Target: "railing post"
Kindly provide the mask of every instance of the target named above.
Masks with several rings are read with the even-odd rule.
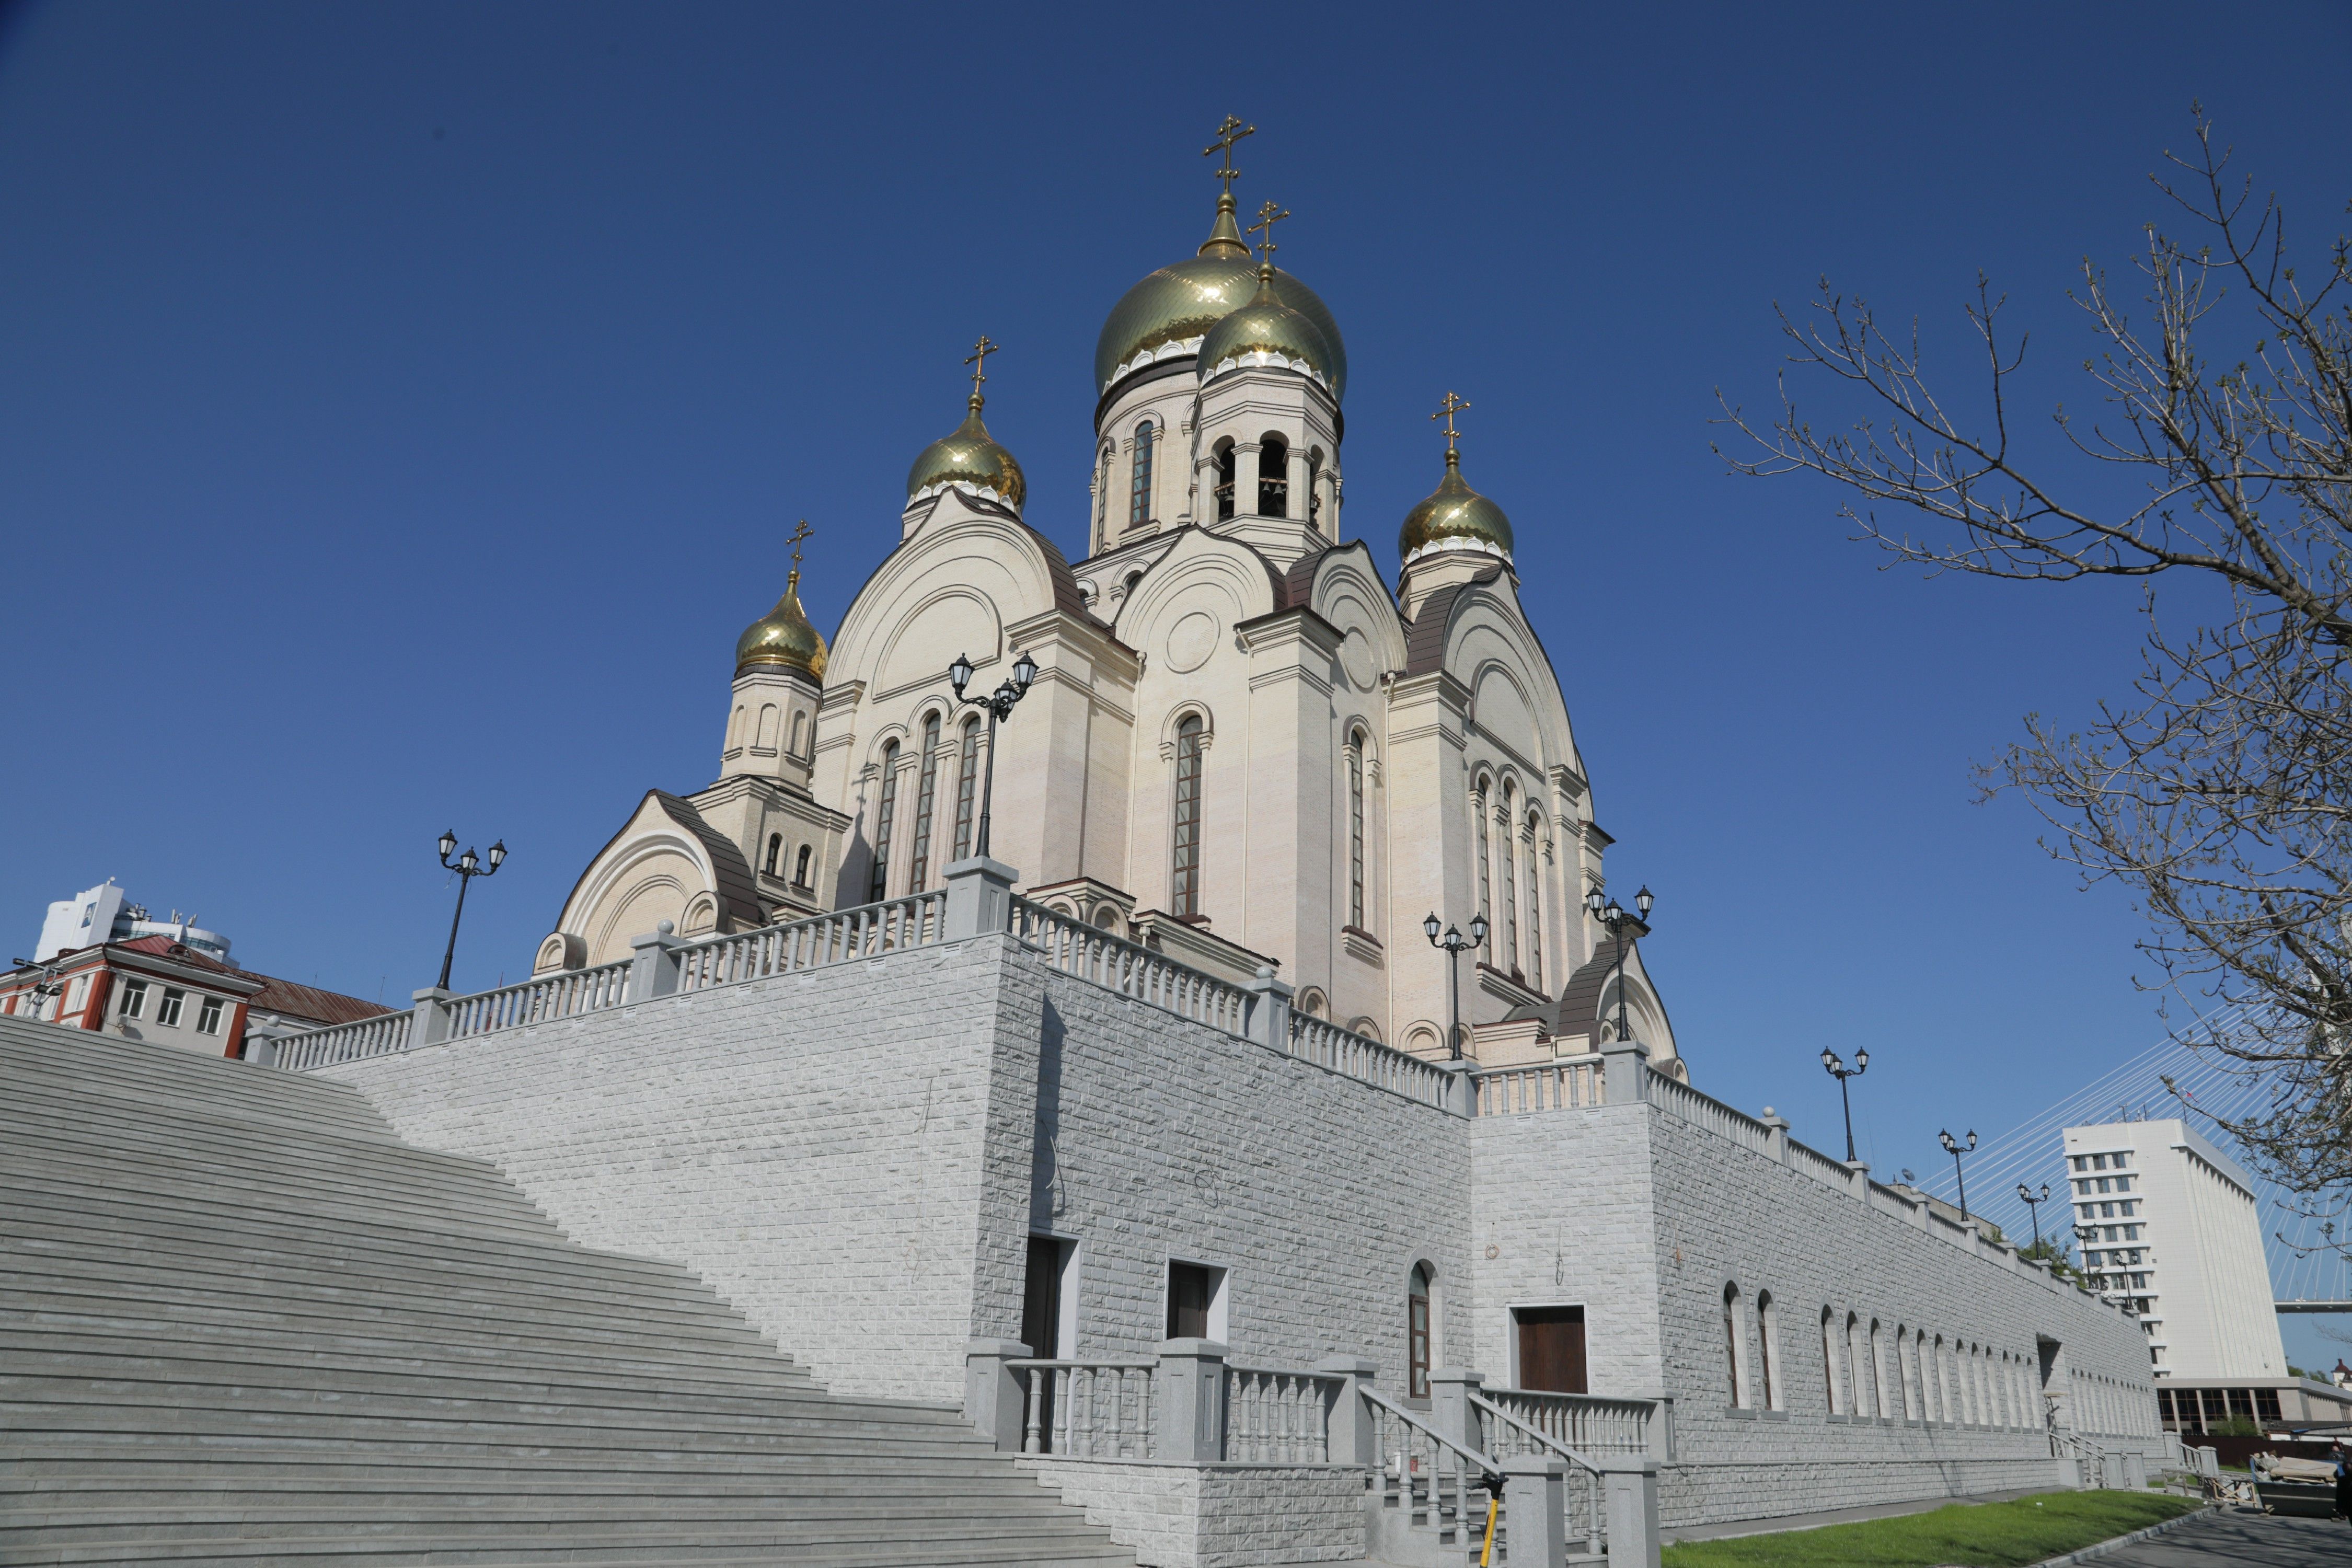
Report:
[[[1759,1121],[1768,1130],[1769,1153],[1784,1166],[1790,1163],[1790,1123],[1788,1119],[1778,1116],[1771,1107],[1767,1106]]]
[[[1476,1113],[1475,1099],[1476,1091],[1475,1064],[1466,1058],[1462,1060],[1444,1060],[1430,1064],[1444,1077],[1443,1108],[1450,1113],[1464,1117],[1474,1117]]]
[[[1661,1539],[1658,1501],[1658,1464],[1654,1458],[1604,1455],[1596,1460],[1603,1474],[1608,1568],[1661,1568]]]
[[[688,943],[676,936],[673,923],[666,920],[659,922],[655,932],[631,938],[632,962],[627,1001],[633,1005],[677,992],[681,966],[678,951]]]
[[[1290,1050],[1291,1003],[1295,988],[1276,980],[1272,966],[1260,965],[1254,978],[1242,987],[1248,994],[1245,1037],[1255,1043],[1286,1052]]]
[[[438,1043],[448,1039],[452,1026],[449,1004],[454,993],[437,986],[420,989],[413,993],[414,1019],[409,1043],[412,1047]]]
[[[1612,1041],[1602,1046],[1604,1101],[1609,1105],[1641,1103],[1648,1100],[1649,1048],[1638,1040]]]
[[[949,863],[943,869],[947,891],[941,940],[954,941],[1011,930],[1012,889],[1020,875],[1016,869],[987,857],[976,856]]]
[[[1843,1162],[1849,1173],[1849,1192],[1867,1205],[1870,1197],[1869,1165],[1866,1162],[1857,1161]]]
[[[1160,1427],[1155,1436],[1155,1458],[1168,1463],[1211,1463],[1223,1458],[1225,1363],[1228,1347],[1222,1342],[1200,1338],[1177,1338],[1160,1344],[1156,1408]]]
[[[1462,1448],[1484,1452],[1479,1415],[1470,1402],[1470,1396],[1482,1391],[1483,1373],[1459,1369],[1439,1369],[1429,1373],[1431,1388],[1431,1426],[1440,1436]]]
[[[295,1032],[283,1023],[273,1022],[247,1023],[242,1044],[242,1058],[247,1064],[267,1068],[276,1066],[279,1040]]]
[[[1018,1342],[997,1340],[973,1340],[967,1346],[964,1412],[968,1420],[1003,1452],[1020,1452],[1023,1443],[1024,1391],[1020,1376],[1005,1364],[1009,1360],[1029,1358],[1030,1347]]]
[[[1555,1457],[1521,1456],[1504,1461],[1506,1522],[1512,1568],[1565,1568],[1567,1557],[1566,1509],[1567,1462]]]
[[[1650,1458],[1663,1464],[1675,1462],[1675,1396],[1667,1392],[1647,1396],[1654,1405],[1654,1414],[1648,1426],[1646,1447]]]
[[[1318,1364],[1317,1371],[1342,1378],[1335,1406],[1327,1414],[1327,1459],[1331,1464],[1367,1466],[1377,1462],[1375,1428],[1371,1411],[1360,1390],[1373,1383],[1377,1365],[1370,1358],[1339,1356],[1328,1358]]]

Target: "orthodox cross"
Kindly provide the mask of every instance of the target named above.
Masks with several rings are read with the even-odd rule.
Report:
[[[1274,240],[1274,225],[1292,216],[1287,210],[1280,209],[1277,204],[1270,200],[1264,204],[1259,212],[1259,222],[1249,226],[1248,232],[1255,234],[1263,229],[1265,237],[1263,245],[1265,261],[1270,265],[1272,257],[1277,247]]]
[[[802,563],[802,552],[801,542],[813,535],[813,531],[803,517],[798,522],[796,529],[789,537],[789,541],[793,546],[792,553],[794,572],[798,571]]]
[[[1000,351],[1000,346],[993,343],[984,333],[977,342],[974,353],[965,359],[963,363],[975,366],[973,383],[973,396],[981,395],[981,386],[985,382],[984,364],[986,356],[991,353]]]
[[[1232,180],[1237,177],[1238,172],[1232,166],[1232,149],[1236,142],[1255,132],[1255,126],[1245,126],[1238,117],[1228,114],[1211,145],[1203,150],[1203,156],[1217,156],[1222,150],[1223,161],[1223,167],[1214,174],[1223,184],[1223,194],[1229,197]]]
[[[1449,457],[1456,455],[1458,433],[1454,426],[1454,416],[1457,412],[1467,409],[1472,405],[1468,401],[1459,398],[1457,394],[1449,390],[1444,395],[1440,409],[1429,416],[1433,420],[1443,418],[1445,422],[1444,432],[1447,438]]]

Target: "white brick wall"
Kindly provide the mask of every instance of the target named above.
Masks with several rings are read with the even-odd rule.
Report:
[[[1149,1463],[1068,1461],[1025,1457],[1017,1462],[1136,1553],[1140,1568],[1277,1568],[1281,1565],[1360,1562],[1367,1550],[1364,1473],[1354,1468],[1160,1465]]]

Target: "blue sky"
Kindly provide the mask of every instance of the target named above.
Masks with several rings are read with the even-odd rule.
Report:
[[[2086,254],[2122,268],[2159,205],[2146,179],[2202,100],[2260,184],[2282,193],[2315,254],[2344,210],[2339,94],[2352,18],[2341,6],[1265,7],[1214,22],[1131,8],[157,5],[17,5],[0,28],[0,500],[15,739],[0,752],[0,805],[16,832],[0,876],[0,919],[28,949],[47,902],[111,875],[150,905],[194,910],[256,968],[394,1000],[434,977],[451,897],[430,846],[445,825],[513,858],[469,898],[458,985],[520,976],[578,870],[647,785],[693,789],[713,775],[733,637],[780,590],[793,520],[816,525],[804,595],[827,628],[892,539],[907,463],[961,415],[965,344],[993,336],[989,421],[1030,474],[1033,523],[1082,552],[1094,334],[1126,286],[1197,244],[1215,193],[1199,150],[1229,109],[1255,121],[1238,195],[1290,207],[1281,258],[1330,302],[1349,346],[1347,526],[1393,567],[1395,521],[1441,473],[1427,411],[1448,386],[1466,395],[1465,472],[1514,517],[1527,600],[1562,674],[1618,878],[1660,893],[1652,956],[1699,1085],[1835,1147],[1837,1094],[1813,1057],[1868,1046],[1856,1132],[1880,1172],[1932,1166],[1938,1126],[2000,1131],[2157,1037],[2126,900],[2047,860],[2022,803],[1971,804],[1971,776],[2034,710],[2074,720],[2130,677],[2137,627],[2130,592],[1920,580],[1848,540],[1823,485],[1729,478],[1709,449],[1716,388],[1762,404],[1779,361],[1773,302],[1801,303],[1821,273],[1924,325],[1934,364],[1964,403],[1977,393],[1958,310],[1982,267],[2033,335],[2021,405],[2089,405],[2077,367],[2090,342],[2064,296]],[[2086,497],[2115,481],[2055,458]]]

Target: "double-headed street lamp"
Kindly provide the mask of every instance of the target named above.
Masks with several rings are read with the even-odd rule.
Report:
[[[1853,1163],[1857,1158],[1852,1126],[1850,1095],[1846,1083],[1850,1078],[1863,1076],[1866,1071],[1869,1055],[1866,1048],[1858,1051],[1855,1065],[1849,1069],[1833,1050],[1825,1047],[1820,1055],[1824,1069],[1840,1081],[1844,1117],[1848,1164]]]
[[[1615,942],[1615,977],[1618,1005],[1617,1038],[1620,1042],[1629,1039],[1623,966],[1626,926],[1638,921],[1646,933],[1647,918],[1654,903],[1654,896],[1644,884],[1634,896],[1638,915],[1628,912],[1597,888],[1590,889],[1585,900],[1589,911],[1611,931]]]
[[[1010,676],[995,691],[984,699],[967,699],[964,694],[975,668],[969,658],[960,654],[949,668],[952,686],[958,700],[983,709],[988,714],[987,757],[984,768],[975,855],[985,858],[990,854],[990,829],[994,736],[997,725],[1025,695],[1039,671],[1035,662],[1026,651],[1018,653]]]
[[[2032,1219],[2035,1249],[2040,1250],[2042,1241],[2038,1220],[2038,1207],[2043,1202],[2048,1201],[2051,1195],[2050,1184],[2043,1182],[2037,1196],[2026,1184],[2021,1183],[2017,1189],[2020,1199],[2027,1205]]]
[[[1963,1222],[1969,1218],[1966,1198],[1964,1172],[1961,1162],[1963,1153],[1974,1151],[1978,1145],[1978,1135],[1971,1129],[1966,1135],[1966,1142],[1964,1145],[1947,1131],[1939,1131],[1939,1141],[1943,1149],[1954,1158],[1959,1201]]]
[[[1466,940],[1458,928],[1445,925],[1441,932],[1440,918],[1433,910],[1426,916],[1423,927],[1432,945],[1448,954],[1450,1007],[1449,1058],[1459,1061],[1465,1056],[1461,1047],[1458,986],[1458,958],[1463,952],[1484,946],[1490,928],[1484,913],[1474,915]]]
[[[454,830],[448,830],[439,839],[441,865],[460,876],[460,889],[438,984],[439,989],[446,991],[450,983],[455,943],[461,918],[467,886],[472,878],[494,875],[508,853],[501,840],[493,844],[487,857],[487,868],[481,865],[476,850],[470,847],[454,861],[450,858],[458,842]]]

